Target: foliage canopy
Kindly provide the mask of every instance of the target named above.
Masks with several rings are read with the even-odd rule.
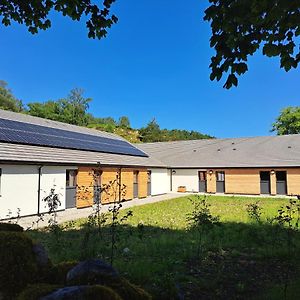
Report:
[[[272,131],[274,131],[278,134],[276,135],[294,134],[299,134],[300,132],[300,108],[299,106],[297,107],[287,107],[282,110],[280,114],[277,118],[275,122],[273,124]]]

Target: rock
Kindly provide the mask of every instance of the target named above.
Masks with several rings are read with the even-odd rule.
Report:
[[[96,286],[75,286],[65,287],[57,290],[48,295],[41,297],[40,300],[86,300],[91,299],[95,300],[102,299],[117,300],[121,300],[120,296],[117,294],[111,289],[110,288],[98,285],[94,285]]]
[[[43,268],[49,266],[49,257],[44,247],[40,244],[34,244],[32,248],[34,254],[36,259],[36,264],[37,262],[38,267]]]
[[[100,284],[104,284],[112,280],[118,280],[119,276],[118,272],[112,267],[103,261],[95,259],[91,259],[82,262],[70,270],[67,274],[66,281],[67,285],[85,285]]]

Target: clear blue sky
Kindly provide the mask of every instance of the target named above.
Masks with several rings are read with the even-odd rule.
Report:
[[[241,78],[239,86],[228,91],[222,88],[223,83],[211,82],[209,78],[209,69],[210,57],[213,53],[209,46],[210,26],[202,20],[207,1],[189,0],[191,1],[168,0],[136,1],[117,1],[112,11],[119,17],[119,22],[109,32],[107,38],[99,41],[88,39],[84,23],[73,22],[54,13],[52,20],[52,28],[33,36],[24,27],[17,25],[6,28],[0,25],[1,59],[0,78],[8,82],[15,95],[24,101],[43,101],[65,97],[73,87],[81,87],[86,91],[85,95],[94,99],[89,110],[98,117],[110,116],[117,118],[123,115],[129,116],[133,127],[141,127],[154,117],[163,128],[175,128],[196,130],[219,137],[231,137],[269,135],[271,125],[282,107],[299,104],[299,70],[294,70],[288,73],[279,68],[279,59],[270,59],[258,54],[249,60],[249,72]]]

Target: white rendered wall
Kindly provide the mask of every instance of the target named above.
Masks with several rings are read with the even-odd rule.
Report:
[[[57,210],[61,210],[65,209],[66,189],[66,167],[54,166],[43,166],[41,170],[40,203],[40,213],[47,212],[49,211],[48,204],[44,201],[46,197],[50,195],[52,189],[54,189],[54,193],[57,194],[61,203]]]
[[[172,169],[176,171],[176,173],[172,175],[172,190],[173,192],[177,192],[178,187],[181,186],[186,186],[186,190],[190,192],[198,192],[199,190],[198,170],[196,169]]]
[[[170,180],[169,171],[166,169],[151,169],[151,195],[157,195],[166,193],[170,192]]]
[[[38,193],[39,171],[39,166],[35,165],[0,165],[2,172],[0,186],[0,219],[7,218],[9,211],[12,213],[9,217],[13,217],[17,216],[18,209],[20,209],[20,216],[33,215],[38,213]],[[58,208],[58,210],[65,209],[66,194],[66,169],[77,169],[73,168],[56,166],[43,166],[41,170],[40,187],[40,213],[48,212],[49,208],[44,200],[50,193],[52,188],[59,197],[61,204]]]
[[[11,216],[17,216],[18,209],[20,209],[20,216],[35,214],[37,213],[38,203],[38,166],[10,165],[0,165],[0,167],[2,170],[1,180],[0,203],[0,218],[7,218],[8,211],[10,210],[12,214]]]

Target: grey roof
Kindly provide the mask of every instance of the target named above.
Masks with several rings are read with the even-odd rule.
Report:
[[[64,149],[48,147],[8,143],[0,141],[0,163],[16,162],[61,164],[86,165],[96,165],[99,161],[102,165],[125,166],[164,167],[165,165],[155,158],[124,155],[78,150]],[[101,137],[105,137],[124,140],[124,139],[114,134],[63,123],[25,115],[2,110],[0,110],[0,118],[23,122],[33,124],[54,128],[62,129],[70,131],[95,135]]]
[[[178,168],[219,168],[258,167],[300,167],[300,135],[287,135],[284,136],[250,137],[243,138],[213,139],[184,141],[138,144],[139,148],[151,156],[161,161],[169,167]]]

